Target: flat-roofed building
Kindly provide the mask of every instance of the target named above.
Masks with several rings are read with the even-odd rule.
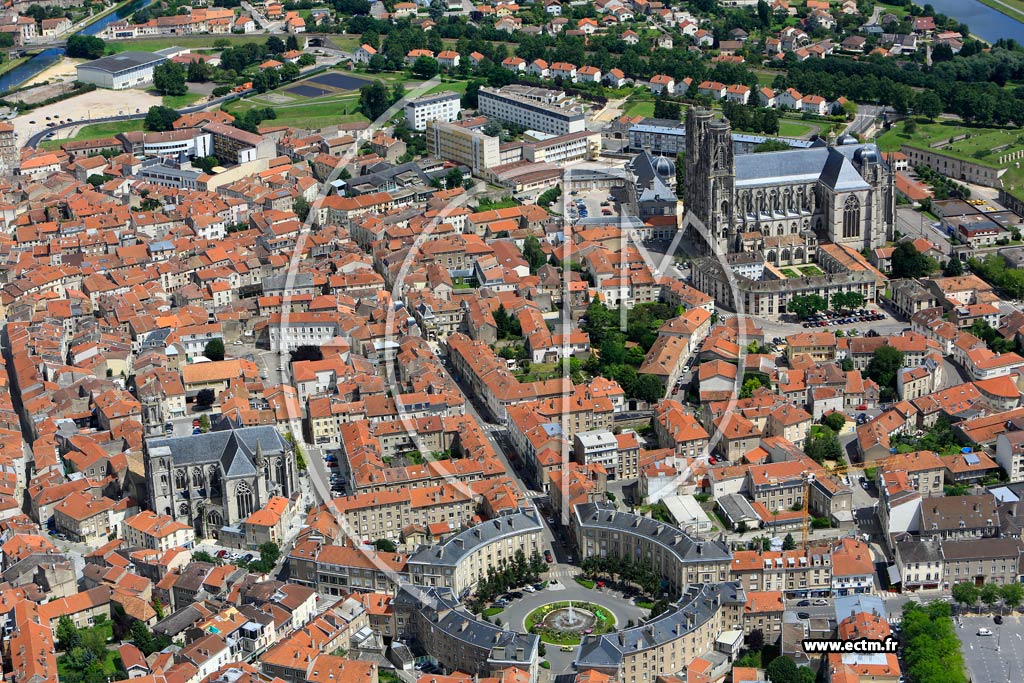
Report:
[[[525,86],[509,86],[499,89],[483,87],[479,92],[479,111],[487,117],[518,125],[530,130],[534,130],[553,135],[562,135],[584,131],[586,127],[586,115],[581,105],[561,91]]]
[[[133,51],[126,51],[81,64],[76,67],[76,80],[105,88],[118,90],[138,87],[152,82],[155,67],[166,60],[165,56],[151,52]]]
[[[428,153],[435,157],[465,165],[472,169],[474,174],[479,174],[500,165],[499,138],[486,135],[479,131],[440,121],[427,121],[426,126],[426,134]]]
[[[430,121],[439,121],[445,123],[450,123],[457,120],[461,109],[461,97],[453,91],[442,91],[421,96],[407,102],[404,109],[406,121],[409,127],[418,131],[425,130]]]

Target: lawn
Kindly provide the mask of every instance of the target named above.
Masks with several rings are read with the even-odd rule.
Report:
[[[72,141],[87,140],[105,137],[112,137],[121,132],[143,131],[143,119],[138,119],[124,121],[92,124],[82,127],[73,137],[56,140],[49,140],[42,142],[41,147],[48,150],[59,149],[62,144]]]
[[[327,98],[307,99],[300,102],[277,105],[266,104],[249,99],[241,100],[230,103],[224,108],[230,113],[237,115],[255,107],[270,106],[277,113],[277,118],[266,121],[264,125],[283,125],[309,129],[321,128],[342,123],[368,121],[358,110],[358,97],[351,95],[341,97],[335,96]]]
[[[485,609],[482,613],[482,616],[489,617],[494,616],[503,612],[503,608],[499,607],[493,607]]]
[[[540,381],[551,379],[556,379],[562,377],[561,367],[559,363],[553,362],[551,363],[532,363],[528,372],[519,372],[515,374],[521,383]]]
[[[258,36],[237,36],[233,35],[213,36],[205,36],[171,36],[164,38],[127,40],[107,42],[106,49],[108,54],[112,54],[132,50],[146,51],[150,52],[177,46],[198,51],[218,51],[223,48],[213,46],[216,41],[228,41],[232,47],[247,43],[265,43],[266,38]]]
[[[88,628],[78,630],[85,640],[88,632],[95,632],[100,634],[105,642],[109,643],[113,635],[113,624],[109,620]],[[108,676],[113,677],[119,669],[120,656],[116,650],[107,650],[106,655],[102,662],[103,672]],[[57,658],[58,672],[58,679],[69,680],[73,675],[68,666],[66,652]]]
[[[593,589],[596,585],[595,581],[587,579],[582,578],[578,576],[573,578],[578,584],[588,589]]]
[[[799,277],[799,273],[795,270],[791,268],[783,268],[779,271],[788,278],[794,278]]]
[[[808,134],[813,130],[812,126],[804,123],[785,119],[780,119],[779,124],[779,135],[785,137],[801,137]]]
[[[641,116],[651,118],[654,116],[654,110],[655,102],[651,100],[641,100],[633,101],[631,99],[624,113],[629,116]]]
[[[163,96],[163,105],[175,109],[180,109],[195,103],[206,96],[202,94],[189,92],[184,95],[176,96],[167,95]]]
[[[445,91],[452,91],[460,94],[464,94],[468,85],[468,81],[451,81],[449,82],[444,82],[430,89],[426,94],[430,94]]]
[[[580,635],[563,632],[543,626],[542,621],[550,612],[567,607],[569,603],[564,601],[552,603],[539,607],[528,614],[524,621],[524,626],[527,632],[534,633],[547,643],[557,645],[578,645],[581,639]],[[616,621],[615,617],[608,609],[592,603],[572,601],[573,607],[589,611],[597,618],[592,629],[593,635],[598,635],[611,632],[615,627]]]
[[[964,125],[958,122],[946,121],[930,123],[918,119],[916,130],[911,135],[904,132],[905,124],[901,122],[884,133],[878,140],[879,147],[885,151],[898,151],[903,144],[922,149],[933,149],[937,152],[968,161],[992,167],[1003,167],[998,161],[1000,155],[1024,149],[1024,133],[1015,128],[1000,128]],[[931,144],[950,139],[962,135],[969,135],[966,138],[941,147],[930,148]],[[1007,146],[997,152],[994,148]]]

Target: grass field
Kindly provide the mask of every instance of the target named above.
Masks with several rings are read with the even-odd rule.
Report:
[[[800,122],[783,119],[779,120],[779,135],[785,137],[801,137],[807,135],[813,130],[813,126]]]
[[[186,107],[204,98],[205,96],[199,93],[194,93],[190,92],[183,95],[177,96],[163,96],[163,105],[171,108],[178,109]]]
[[[965,125],[954,122],[942,122],[930,123],[918,121],[914,134],[906,134],[902,121],[878,138],[878,144],[883,151],[898,151],[903,144],[928,150],[931,144],[965,134],[970,137],[942,147],[934,148],[938,152],[961,159],[993,167],[1003,167],[998,161],[998,157],[1007,153],[1024,149],[1024,134],[1019,129],[1009,128],[989,128]],[[992,149],[1009,145],[996,153]]]
[[[143,131],[143,119],[116,122],[94,124],[83,126],[73,137],[56,140],[48,140],[41,143],[41,148],[49,150],[59,149],[62,144],[72,141],[87,140],[105,137],[112,137],[121,132]]]
[[[283,125],[304,128],[321,128],[340,123],[363,121],[367,120],[358,110],[358,95],[348,95],[343,97],[334,96],[325,98],[307,99],[285,104],[275,104],[261,101],[257,98],[250,98],[230,103],[224,109],[230,113],[237,115],[255,107],[271,107],[277,113],[277,118],[266,122],[266,125]]]
[[[629,116],[636,116],[653,117],[655,102],[650,100],[639,100],[635,101],[630,101],[624,113]]]
[[[189,48],[197,51],[201,50],[218,51],[221,47],[214,47],[214,43],[221,41],[228,41],[233,46],[248,43],[265,43],[267,37],[263,36],[226,35],[220,36],[169,36],[165,38],[123,40],[106,42],[107,54],[112,54],[131,50],[150,51],[155,51],[175,46]]]

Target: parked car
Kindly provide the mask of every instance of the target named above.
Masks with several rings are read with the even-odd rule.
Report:
[[[998,625],[1000,625],[1003,623],[1003,619],[1002,615],[995,615],[994,618],[994,623]]]
[[[554,559],[552,554],[550,550],[545,550],[544,553],[544,557],[547,563],[553,563]]]
[[[510,598],[518,600],[523,598],[524,594],[518,591],[513,591],[509,593]]]
[[[536,589],[532,586],[531,585],[527,585],[522,588],[522,590],[528,593],[535,593]]]
[[[809,619],[811,615],[807,612],[798,612],[797,615],[798,619],[805,620]]]
[[[544,583],[540,582],[542,583],[537,583],[533,585],[533,587],[536,591],[540,591],[544,589],[545,587]]]
[[[222,549],[215,555],[219,558],[223,558],[228,554],[227,551]]]
[[[995,635],[989,628],[983,627],[978,629],[977,636],[990,636]]]
[[[798,608],[799,607],[807,607],[811,605],[811,602],[808,600],[802,600],[797,603]]]
[[[570,645],[564,645],[560,648],[562,652],[571,652],[574,650],[574,646]]]
[[[816,606],[827,606],[829,602],[825,599],[820,598],[812,601],[812,604]]]

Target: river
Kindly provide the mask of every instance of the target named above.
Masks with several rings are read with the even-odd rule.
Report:
[[[39,53],[15,68],[0,76],[0,92],[6,92],[17,87],[59,61],[65,54],[64,48],[50,48]],[[96,35],[109,25],[126,17],[152,3],[155,0],[135,0],[110,13],[76,33],[75,35]]]
[[[1024,46],[1024,24],[983,4],[978,0],[923,0],[918,3],[923,6],[926,2],[932,5],[936,12],[955,18],[969,26],[973,34],[989,42],[994,42],[1002,38],[1013,39]]]

